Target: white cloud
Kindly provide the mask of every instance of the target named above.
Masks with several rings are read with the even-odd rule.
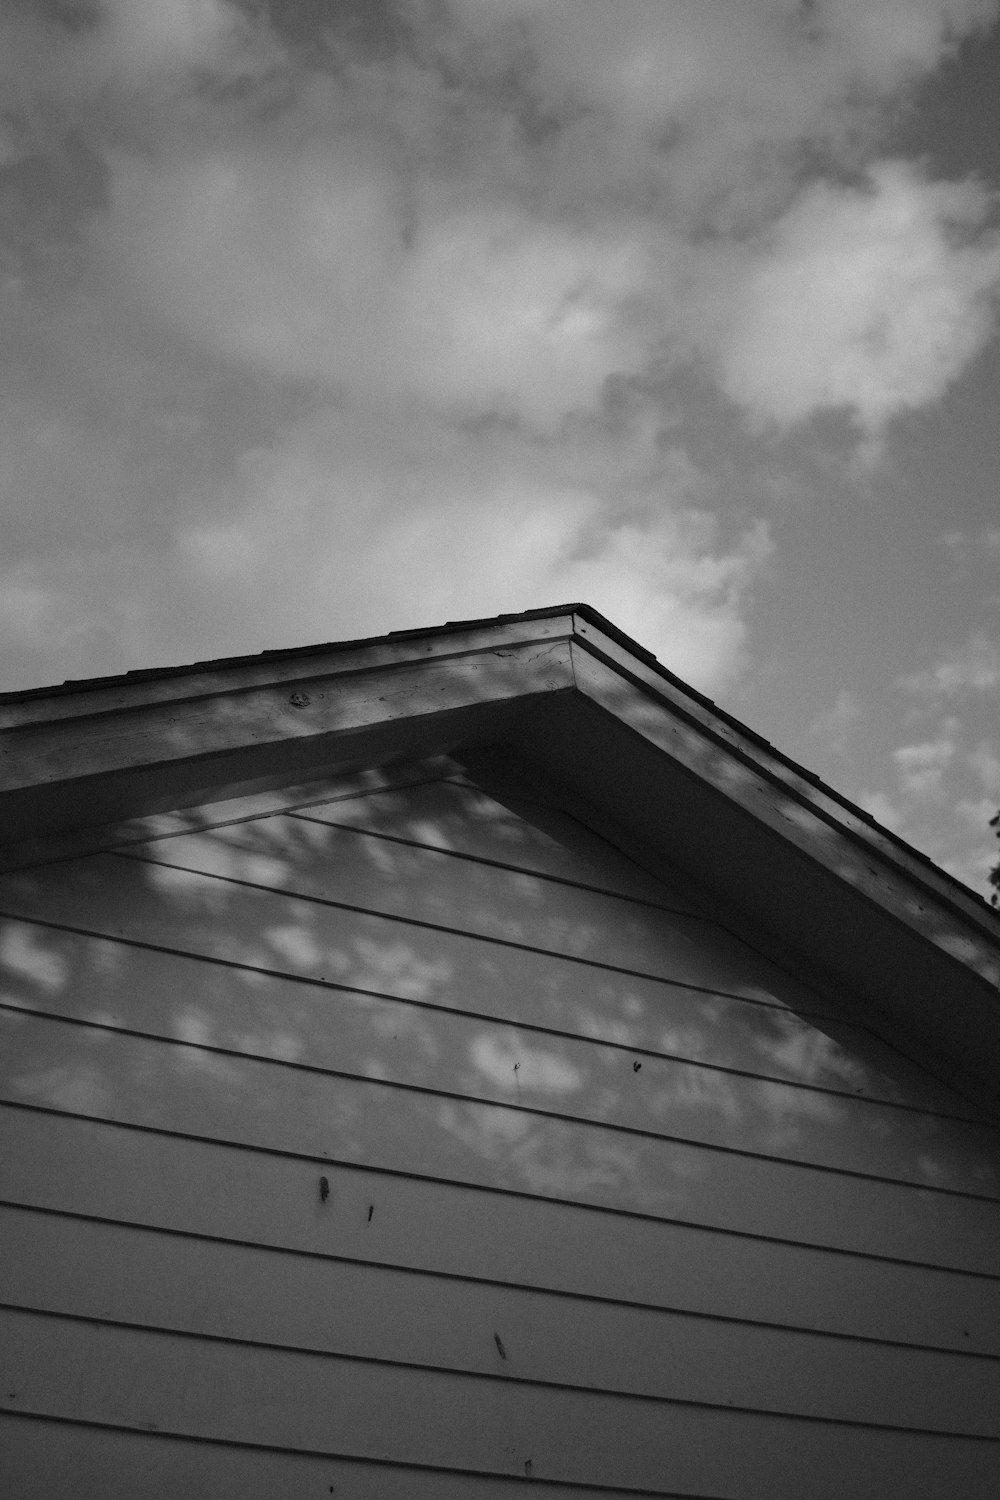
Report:
[[[728,528],[686,498],[695,481],[684,462],[674,464],[675,491],[644,502],[624,516],[617,513],[613,492],[573,474],[563,458],[543,477],[528,451],[509,438],[485,437],[478,446],[439,434],[437,447],[426,442],[426,428],[417,423],[394,434],[329,415],[290,434],[273,450],[249,456],[241,466],[228,515],[187,525],[177,534],[182,566],[195,582],[211,583],[217,603],[248,594],[258,601],[255,627],[268,642],[331,638],[340,628],[353,634],[583,599],[609,615],[681,675],[705,687],[722,683],[738,666],[744,649],[746,596],[770,553],[766,529],[761,523]],[[335,470],[325,463],[330,450],[340,454]]]
[[[938,542],[961,568],[975,562],[991,562],[1000,559],[1000,526],[986,525],[978,531],[971,534],[958,529],[951,530],[938,537]]]
[[[1000,802],[1000,756],[995,745],[984,742],[968,753],[966,760],[975,773],[980,784],[994,802]]]
[[[723,474],[729,434],[699,384],[704,367],[754,420],[788,427],[823,409],[845,407],[868,432],[942,393],[985,336],[998,251],[982,228],[987,198],[975,185],[934,183],[906,164],[882,162],[864,187],[836,180],[846,141],[853,170],[866,153],[862,111],[937,62],[996,7],[976,0],[771,0],[705,5],[703,0],[473,0],[399,8],[408,46],[367,54],[325,20],[337,65],[277,37],[262,8],[226,0],[94,0],[94,24],[69,27],[28,8],[0,21],[0,76],[11,97],[17,151],[34,129],[34,150],[79,135],[94,162],[94,184],[54,255],[39,211],[38,282],[21,286],[19,405],[7,411],[0,485],[28,516],[6,561],[16,667],[56,676],[349,634],[585,596],[702,687],[721,683],[741,661],[752,592],[768,561],[765,527],[725,512],[710,476],[685,472],[680,424],[692,413]],[[803,187],[803,160],[817,146],[832,180]]]
[[[110,211],[95,233],[109,264],[163,320],[210,350],[283,379],[318,381],[368,402],[401,401],[427,403],[462,416],[490,412],[549,429],[568,413],[599,407],[606,378],[642,369],[648,357],[649,332],[638,311],[649,273],[644,245],[632,234],[552,220],[510,205],[453,205],[432,189],[417,200],[376,149],[341,142],[338,148],[281,144],[172,159],[153,170],[136,158],[116,157]]]
[[[521,69],[548,112],[572,121],[561,141],[559,168],[594,185],[596,169],[620,184],[633,180],[648,194],[663,196],[674,214],[706,216],[716,228],[751,221],[772,210],[795,177],[794,153],[805,142],[848,148],[871,127],[871,102],[900,90],[948,56],[961,38],[991,23],[997,12],[996,0],[818,0],[806,6],[798,0],[627,0],[450,0],[450,9],[472,30],[478,52],[490,56],[497,71]],[[462,49],[452,38],[452,57]]]
[[[170,574],[161,567],[161,554],[150,544],[112,545],[59,551],[0,570],[0,626],[3,642],[5,688],[29,687],[183,659],[172,654],[169,625],[162,636],[159,629],[168,621],[177,601]]]
[[[241,9],[229,0],[99,0],[96,21],[85,45],[92,51],[99,51],[111,69],[120,69],[130,78],[141,77],[152,72],[177,68],[205,68],[246,46],[250,31]]]
[[[954,810],[957,817],[979,831],[984,831],[997,813],[997,803],[992,797],[983,798],[960,798],[955,804]],[[997,857],[1000,858],[1000,850]]]
[[[861,186],[819,181],[796,193],[779,156],[746,164],[744,154],[779,135],[791,147],[828,128],[815,117],[816,100],[845,104],[871,29],[882,39],[882,86],[903,66],[931,65],[947,42],[986,14],[981,5],[875,4],[877,22],[853,5],[821,5],[806,31],[794,5],[737,6],[545,4],[459,7],[467,22],[511,39],[491,63],[522,61],[522,85],[499,113],[465,53],[463,82],[447,84],[430,43],[419,65],[397,58],[303,86],[288,109],[233,136],[226,128],[175,132],[157,154],[120,149],[111,156],[110,206],[90,241],[112,275],[162,320],[210,351],[283,380],[317,381],[366,401],[426,402],[460,416],[491,412],[550,432],[572,412],[598,410],[611,377],[653,376],[698,353],[729,396],[757,422],[789,427],[824,409],[845,409],[872,435],[896,415],[938,399],[989,336],[1000,278],[1000,239],[982,229],[989,199],[975,183],[932,182],[907,162],[877,162]],[[688,178],[712,199],[723,235],[689,240]],[[536,104],[556,110],[555,140],[535,145],[514,123],[534,88]],[[752,198],[754,233],[737,232],[741,213],[719,204]],[[524,19],[534,70],[523,65],[524,39],[498,23]],[[680,119],[685,125],[666,148],[649,138]],[[582,116],[574,116],[562,94],[580,92]]]
[[[421,231],[403,278],[396,334],[406,350],[398,367],[411,392],[457,410],[468,408],[515,415],[546,428],[569,412],[597,408],[606,378],[643,368],[648,344],[636,306],[648,274],[641,242],[611,233],[592,233],[511,213],[452,214]]]
[[[513,55],[525,35],[540,74],[539,85],[552,96],[566,92],[651,131],[693,116],[705,135],[714,127],[701,113],[710,111],[718,128],[735,117],[755,140],[796,138],[810,131],[834,101],[839,103],[860,86],[884,92],[934,67],[962,36],[990,22],[996,12],[995,0],[819,0],[805,7],[796,0],[716,0],[708,7],[700,0],[631,0],[624,6],[617,0],[450,0],[450,10],[497,49],[505,42]]]
[[[819,25],[827,28],[843,50],[848,66],[880,87],[888,87],[904,77],[930,69],[967,33],[990,24],[997,11],[993,0],[899,0],[821,0],[815,11]]]
[[[892,753],[903,791],[917,799],[934,798],[941,794],[944,773],[954,760],[957,750],[958,722],[950,718],[943,726],[940,734],[935,740],[899,747]]]
[[[51,142],[61,130],[79,123],[69,118],[73,109],[84,119],[92,112],[103,114],[111,135],[129,119],[137,123],[145,113],[147,142],[150,111],[191,100],[206,81],[222,87],[261,81],[284,61],[284,52],[259,11],[254,15],[234,0],[90,0],[79,6],[7,6],[0,15],[0,85],[5,105],[38,140]]]
[[[822,741],[837,754],[844,754],[851,732],[863,713],[861,703],[850,690],[841,689],[830,709],[816,717],[809,727],[809,734]]]
[[[716,491],[680,448],[670,448],[647,407],[610,435],[601,424],[581,424],[563,438],[539,442],[506,425],[457,426],[420,411],[388,417],[374,408],[351,413],[324,404],[232,462],[184,420],[169,441],[195,447],[197,484],[172,494],[162,474],[146,508],[128,511],[127,465],[111,449],[103,470],[95,454],[90,489],[110,497],[104,516],[86,499],[76,544],[46,549],[47,511],[26,539],[26,555],[0,571],[6,686],[16,686],[327,639],[586,598],[682,674],[708,689],[729,679],[743,660],[749,599],[770,551],[765,526],[739,515],[725,521],[710,513]],[[135,440],[151,471],[149,438],[137,409]],[[54,460],[66,461],[66,433],[57,424]],[[50,462],[32,480],[42,500]],[[7,476],[13,487],[32,474],[24,468]]]
[[[924,699],[947,698],[970,694],[992,696],[1000,690],[1000,643],[980,630],[972,632],[963,645],[942,651],[933,667],[902,677],[899,682],[909,692]]]
[[[990,335],[1000,281],[1000,237],[973,237],[989,206],[985,193],[974,184],[934,183],[905,162],[883,162],[872,167],[868,184],[858,188],[819,182],[806,189],[761,239],[744,268],[734,257],[732,290],[717,312],[713,337],[693,334],[714,361],[723,389],[758,422],[790,426],[823,409],[844,409],[869,433],[876,433],[891,417],[939,398]]]
[[[672,671],[701,687],[717,686],[730,678],[740,662],[747,631],[742,608],[744,596],[772,551],[766,526],[759,521],[724,547],[717,520],[705,512],[684,511],[668,514],[643,524],[609,525],[598,552],[563,566],[556,575],[564,597],[590,602],[656,654]]]
[[[933,861],[981,895],[990,897],[989,873],[1000,857],[990,826],[1000,800],[1000,760],[993,745],[983,740],[972,752],[962,749],[969,727],[954,715],[941,720],[935,737],[896,749],[892,757],[900,791],[894,799],[880,792],[863,794],[858,802],[879,821],[929,856]]]

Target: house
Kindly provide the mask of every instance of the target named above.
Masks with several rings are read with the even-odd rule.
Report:
[[[1000,923],[975,895],[677,678],[591,608],[573,606],[6,695],[0,702],[0,1017],[2,1039],[0,1492],[17,1500],[101,1497],[388,1500],[649,1495],[725,1500],[994,1500],[1000,1492]]]

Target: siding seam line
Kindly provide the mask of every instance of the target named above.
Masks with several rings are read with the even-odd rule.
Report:
[[[101,854],[115,853],[124,848],[207,832],[219,828],[266,820],[271,817],[294,815],[298,807],[322,806],[335,801],[362,800],[368,797],[418,786],[431,785],[444,780],[443,775],[419,781],[401,783],[395,786],[371,788],[367,791],[327,795],[258,813],[206,822],[198,827],[151,834],[145,831],[104,844],[97,842],[91,847],[29,859],[21,863],[3,864],[0,876],[6,876],[33,869],[84,859]],[[83,842],[90,833],[96,839],[105,825],[97,825],[91,829],[81,829],[61,836],[64,840],[77,839]],[[214,804],[202,803],[190,808],[180,808],[153,816],[179,816]],[[60,835],[49,835],[54,841]],[[0,845],[0,857],[4,851]]]
[[[624,902],[667,915],[676,915],[709,923],[728,932],[718,918],[695,910],[665,905],[652,900],[527,867],[520,866],[465,851],[444,848],[401,836],[309,815],[296,810],[276,811],[252,820],[261,821],[266,817],[289,817],[318,826],[335,828],[359,837],[371,838],[408,847],[434,855],[480,865]],[[233,822],[248,822],[252,819],[242,819]]]
[[[114,852],[109,857],[132,862],[159,866],[258,891],[407,925],[568,962],[701,993],[729,998],[784,1012],[792,1010],[789,1006],[753,999],[723,990],[711,990],[704,986],[573,954],[435,922],[425,919],[380,911],[292,889],[281,889],[241,878],[197,869],[173,862],[129,853]],[[840,1021],[837,1015],[809,1012],[825,1020]]]
[[[141,1234],[158,1235],[234,1247],[270,1255],[284,1255],[442,1281],[492,1287],[517,1293],[591,1303],[612,1308],[620,1307],[657,1316],[686,1318],[741,1327],[756,1328],[780,1334],[870,1345],[902,1351],[1000,1363],[1000,1353],[945,1345],[935,1345],[793,1324],[783,1324],[759,1318],[748,1318],[566,1289],[539,1283],[519,1282],[464,1272],[450,1271],[259,1241],[160,1224],[145,1223],[0,1197],[0,1209],[98,1224]]]
[[[785,1157],[712,1142],[657,1132],[640,1127],[545,1109],[539,1106],[457,1092],[428,1085],[366,1075],[294,1059],[277,1057],[210,1043],[178,1039],[130,1027],[0,1002],[0,1011],[33,1016],[54,1023],[144,1040],[168,1047],[179,1047],[313,1075],[473,1105],[479,1108],[507,1110],[541,1119],[554,1120],[587,1129],[596,1129],[653,1141],[806,1171],[815,1171],[852,1179],[959,1198],[967,1201],[1000,1205],[1000,1196],[993,1196],[816,1162]]]
[[[150,1334],[157,1337],[223,1345],[301,1357],[440,1375],[454,1379],[559,1391],[623,1402],[739,1414],[762,1419],[918,1435],[968,1442],[1000,1443],[1000,1434],[968,1433],[925,1427],[752,1407],[741,1405],[585,1386],[510,1373],[467,1370],[451,1366],[370,1355],[319,1350],[313,1348],[200,1331],[184,1330],[105,1316],[73,1313],[47,1308],[34,1308],[0,1299],[0,1311],[24,1316]]]
[[[342,982],[247,963],[212,955],[39,918],[17,916],[0,911],[0,917],[169,956],[228,968],[341,994],[363,996],[448,1016],[455,1016],[513,1030],[535,1033],[651,1059],[821,1095],[873,1107],[897,1110],[931,1119],[946,1120],[984,1130],[1000,1132],[1000,1125],[970,1116],[956,1115],[878,1096],[859,1093],[729,1066],[642,1046],[636,1046],[525,1020],[504,1020],[498,1016],[428,1000],[350,985]],[[58,1013],[14,1002],[0,1001],[0,1008],[58,1017]],[[720,994],[716,998],[733,998]],[[865,1027],[850,1028],[866,1031]]]
[[[1000,1133],[1000,1124],[984,1117],[948,1113],[874,1095],[868,1095],[752,1071],[641,1046],[631,1046],[608,1038],[594,1037],[525,1020],[503,1022],[499,1017],[457,1006],[351,985],[343,982],[264,966],[147,940],[0,909],[0,918],[105,941],[128,947],[265,976],[340,993],[369,996],[389,1002],[533,1032],[707,1070],[860,1103],[904,1111],[934,1119],[948,1120]],[[657,980],[667,985],[740,1004],[776,1011],[807,1022],[828,1021],[868,1036],[874,1035],[865,1024],[810,1012],[794,1010],[751,998],[705,989],[671,980]],[[900,1053],[910,1067],[918,1066]]]
[[[572,1490],[603,1494],[650,1497],[650,1500],[741,1500],[733,1496],[710,1496],[702,1493],[666,1491],[533,1475],[529,1479],[521,1473],[430,1465],[417,1462],[306,1448],[293,1448],[287,1445],[258,1443],[249,1440],[165,1430],[42,1412],[30,1412],[0,1405],[0,1415],[26,1421],[45,1422],[141,1437],[145,1439],[184,1442],[259,1452],[274,1453],[289,1457],[353,1463],[366,1466],[470,1478],[490,1483],[498,1480],[520,1485],[544,1486],[556,1490]]]
[[[95,1127],[134,1132],[201,1144],[205,1146],[327,1166],[342,1171],[392,1177],[467,1192],[480,1192],[549,1206],[681,1228],[705,1234],[716,1234],[768,1244],[779,1244],[810,1252],[842,1256],[1000,1282],[1000,1272],[983,1271],[973,1268],[922,1261],[865,1250],[838,1246],[652,1214],[639,1210],[569,1198],[556,1198],[522,1189],[410,1171],[402,1168],[344,1160],[329,1155],[182,1131],[173,1128],[111,1119],[53,1106],[0,1098],[0,1106],[30,1113],[73,1120]]]
[[[110,855],[130,861],[183,871],[295,900],[303,900],[381,920],[402,922],[457,937],[503,945],[543,957],[580,963],[629,978],[638,978],[713,998],[720,998],[809,1020],[821,1020],[842,1024],[867,1033],[869,1029],[862,1024],[845,1021],[831,1014],[793,1010],[788,1006],[634,970],[508,940],[361,907],[356,907],[329,899],[280,890],[239,879],[191,869],[168,861],[150,859],[108,851]],[[118,933],[106,933],[14,911],[0,911],[1,918],[107,939],[156,951],[175,953],[237,968],[250,969],[311,983],[323,983],[340,988],[353,989],[329,980],[318,981],[312,978],[246,964],[239,961],[175,948]],[[406,997],[386,996],[393,999]]]

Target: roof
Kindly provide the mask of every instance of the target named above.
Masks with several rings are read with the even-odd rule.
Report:
[[[947,1057],[1000,1101],[1000,921],[986,903],[864,812],[670,672],[656,658],[586,604],[571,604],[359,640],[267,652],[0,695],[0,815],[6,868],[79,850],[82,831],[302,780],[436,754],[470,754],[501,742],[561,781],[651,858],[676,863],[760,930],[858,997],[868,1017]]]

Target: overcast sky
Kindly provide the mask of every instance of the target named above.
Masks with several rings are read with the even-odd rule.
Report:
[[[0,690],[581,600],[592,603],[677,672],[979,890],[998,849],[986,822],[1000,803],[1000,508],[1000,37],[994,0],[200,0],[5,0],[0,13],[0,492]]]

